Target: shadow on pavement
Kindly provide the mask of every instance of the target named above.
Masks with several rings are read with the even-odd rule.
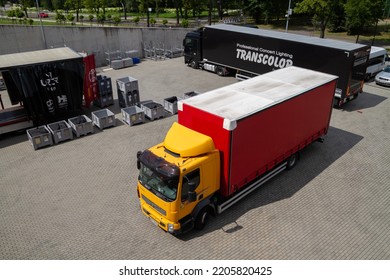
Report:
[[[358,98],[350,102],[346,103],[342,109],[345,111],[350,112],[366,109],[375,107],[387,99],[387,98],[382,96],[366,92],[362,92],[364,93],[359,94]]]

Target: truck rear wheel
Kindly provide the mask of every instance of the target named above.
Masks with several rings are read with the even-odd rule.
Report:
[[[206,207],[202,209],[195,218],[195,223],[194,225],[195,229],[200,230],[202,230],[205,226],[206,225],[210,215],[209,211],[207,207]]]
[[[287,170],[289,170],[293,168],[296,164],[299,158],[299,157],[298,153],[294,153],[296,154],[292,154],[287,161],[287,165],[286,166]]]

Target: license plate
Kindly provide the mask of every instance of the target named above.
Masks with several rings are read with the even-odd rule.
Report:
[[[153,218],[149,217],[151,218],[149,218],[152,223],[156,226],[158,226],[157,220],[156,222]]]

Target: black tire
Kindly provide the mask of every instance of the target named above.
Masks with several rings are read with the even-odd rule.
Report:
[[[209,217],[210,214],[207,207],[206,207],[202,209],[195,218],[195,223],[194,225],[195,229],[200,230],[202,230],[205,226],[207,224]]]
[[[198,64],[196,60],[191,60],[188,65],[194,69],[198,69]]]
[[[334,100],[333,107],[337,109],[341,109],[341,108],[343,104],[343,103],[342,99],[338,98],[335,98]]]
[[[225,73],[223,68],[221,66],[217,66],[215,70],[216,74],[219,76],[224,76]]]
[[[299,158],[299,157],[298,153],[294,153],[296,154],[292,154],[287,161],[287,165],[286,166],[287,170],[290,170],[296,166],[294,165],[296,165]]]

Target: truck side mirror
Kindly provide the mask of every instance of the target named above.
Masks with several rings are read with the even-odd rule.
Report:
[[[189,181],[188,184],[190,193],[191,191],[194,192],[196,188],[196,183],[193,181]]]
[[[140,161],[139,159],[142,153],[142,151],[138,151],[137,154],[137,169],[139,170],[141,168]]]
[[[191,202],[195,202],[197,199],[197,193],[194,191],[189,191],[188,194],[188,201]]]

